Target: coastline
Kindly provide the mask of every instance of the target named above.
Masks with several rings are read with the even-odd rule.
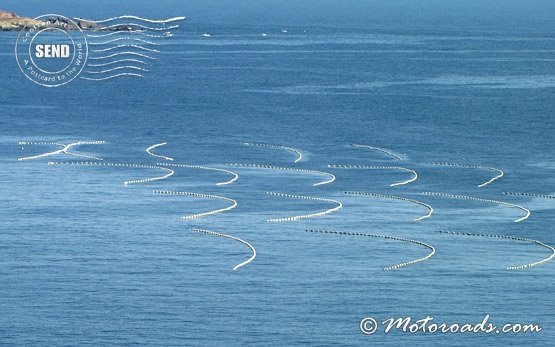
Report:
[[[20,31],[29,28],[41,29],[50,28],[57,28],[65,30],[84,30],[107,31],[128,31],[139,30],[140,27],[129,25],[124,25],[113,27],[106,27],[95,22],[84,19],[73,19],[69,22],[66,18],[60,17],[52,17],[47,20],[37,20],[32,18],[20,16],[12,12],[5,11],[0,9],[0,31]]]

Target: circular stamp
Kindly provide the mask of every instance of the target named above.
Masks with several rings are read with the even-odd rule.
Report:
[[[66,17],[55,14],[48,14],[34,18],[32,23],[27,24],[19,33],[15,47],[16,60],[20,69],[27,78],[35,83],[47,87],[56,87],[64,85],[74,80],[82,71],[86,64],[88,56],[88,46],[86,36],[77,23]]]

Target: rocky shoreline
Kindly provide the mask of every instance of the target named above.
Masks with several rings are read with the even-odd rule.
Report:
[[[33,27],[37,29],[53,28],[57,28],[65,30],[86,30],[109,31],[129,31],[139,29],[134,27],[125,25],[108,28],[92,21],[82,20],[75,20],[69,21],[62,17],[58,17],[54,16],[46,20],[36,20],[32,18],[19,16],[11,12],[0,10],[0,31],[19,31],[24,29]]]

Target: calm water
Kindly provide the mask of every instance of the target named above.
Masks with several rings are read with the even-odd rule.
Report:
[[[30,2],[0,6],[29,16],[52,12],[101,18],[124,13],[154,18],[187,15],[190,19],[161,48],[162,52],[143,79],[131,78],[101,82],[77,81],[59,89],[37,87],[22,76],[13,57],[14,33],[0,33],[0,63],[2,74],[0,145],[0,221],[0,345],[155,345],[159,346],[300,345],[437,345],[546,346],[555,339],[554,262],[522,271],[506,271],[505,267],[535,262],[549,256],[548,250],[529,243],[438,234],[439,229],[530,238],[554,245],[555,200],[502,195],[507,191],[554,194],[555,35],[549,14],[555,10],[548,2],[525,8],[512,1],[490,18],[491,7],[473,4],[468,8],[440,3],[380,5],[355,2],[349,5],[241,2],[233,6],[210,2],[163,2],[154,9],[145,1],[116,5],[106,1],[94,6],[57,2],[52,5]],[[81,140],[106,140],[106,144],[74,148],[75,152],[98,156],[115,163],[155,164],[160,161],[144,152],[151,144],[168,142],[154,151],[175,158],[176,163],[208,165],[237,171],[241,177],[231,185],[215,186],[229,175],[179,167],[173,177],[153,183],[124,187],[123,181],[157,176],[159,171],[113,167],[48,166],[50,160],[80,160],[66,155],[17,162],[17,158],[52,150],[49,146],[19,146],[18,141],[74,142]],[[545,329],[539,334],[496,334],[414,335],[398,333],[364,336],[357,327],[362,317],[433,317],[443,323],[479,323],[487,313],[493,323],[537,323]],[[433,245],[438,252],[431,259],[394,272],[382,268],[425,256],[428,251],[417,245],[371,238],[305,233],[307,228],[372,233],[414,239]],[[151,194],[156,189],[223,195],[239,201],[235,210],[193,221],[181,221],[181,216],[228,206],[225,201]],[[286,223],[267,223],[267,219],[312,213],[335,206],[328,203],[268,196],[267,191],[337,199],[345,206],[329,216]],[[332,172],[338,177],[334,183],[313,187],[324,177],[268,170],[235,169],[225,164],[237,162],[266,164]],[[523,212],[494,204],[421,195],[427,191],[467,195],[522,204],[533,211],[529,220],[514,224]],[[407,173],[384,170],[343,170],[326,168],[328,164],[403,165],[419,172],[416,182],[391,188],[389,184],[411,178]],[[343,195],[346,190],[389,194],[421,200],[435,207],[433,218],[413,223],[426,209],[399,201]],[[231,268],[250,257],[249,249],[234,241],[190,232],[192,226],[241,237],[257,248],[257,259],[236,272]],[[483,188],[476,187],[493,176],[490,171],[430,166],[435,161],[479,164],[502,169],[506,176]],[[295,165],[293,152],[244,146],[243,141],[284,145],[299,149],[305,157]],[[403,157],[402,162],[376,152],[349,147],[353,142],[391,149]]]

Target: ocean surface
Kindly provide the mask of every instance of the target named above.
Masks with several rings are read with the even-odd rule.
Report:
[[[90,2],[0,2],[0,7],[29,16],[51,13],[100,19],[126,13],[154,19],[184,15],[189,18],[159,48],[158,60],[151,62],[143,78],[126,77],[103,81],[76,80],[61,88],[45,88],[32,83],[20,72],[13,54],[17,33],[0,32],[0,63],[3,87],[0,96],[0,346],[298,346],[469,346],[549,346],[555,338],[555,261],[514,272],[505,268],[537,262],[552,255],[548,249],[534,243],[508,239],[444,234],[437,230],[521,237],[554,246],[555,199],[503,194],[508,191],[555,195],[554,119],[555,111],[555,37],[552,19],[555,7],[548,2],[506,2],[455,4],[451,2],[303,2],[240,1],[231,5],[213,1],[170,1]],[[412,334],[400,332],[363,335],[358,326],[363,317],[373,317],[380,322],[392,317],[433,318],[440,323],[480,323],[487,313],[494,324],[516,323],[541,325],[543,332],[532,334]],[[69,144],[80,141],[106,141],[102,144],[74,146],[71,152],[102,158],[105,163],[134,164],[138,167],[114,166],[48,165],[48,162],[96,161],[63,154],[29,160],[20,159],[60,149],[52,145],[25,145],[21,141]],[[157,163],[199,165],[235,171],[240,177],[230,184],[216,185],[232,178],[230,173],[172,166],[176,174],[163,180],[127,185],[123,182],[158,177],[169,171],[140,167]],[[382,238],[305,232],[309,229],[384,235],[423,242],[436,248],[432,258],[388,272],[384,268],[427,256],[430,250],[418,244]],[[230,201],[201,197],[152,194],[154,190],[190,192],[222,196],[238,201],[235,209],[186,221],[180,217],[228,207]],[[337,200],[344,206],[329,214],[294,221],[270,222],[266,220],[305,215],[336,207],[333,202],[267,195],[267,191]],[[414,199],[433,206],[433,217],[414,222],[429,210],[411,202],[380,197],[348,195],[344,191],[376,193]],[[230,166],[231,162],[323,171],[337,176],[335,182],[314,186],[332,176],[308,172]],[[253,255],[248,247],[234,240],[190,231],[197,227],[240,238],[256,248],[256,259],[238,269],[232,268]],[[526,221],[522,210],[493,202],[421,194],[425,192],[455,194],[522,205],[532,212]],[[391,187],[412,178],[411,172],[386,168],[356,169],[331,168],[327,165],[400,166],[417,171],[417,181]],[[498,174],[490,169],[431,165],[435,162],[457,163],[501,169],[505,175],[483,187],[477,187]],[[151,152],[173,158],[173,162],[147,154],[146,147],[165,142]],[[350,144],[363,144],[392,151],[396,156]],[[246,142],[288,147],[246,146]]]

